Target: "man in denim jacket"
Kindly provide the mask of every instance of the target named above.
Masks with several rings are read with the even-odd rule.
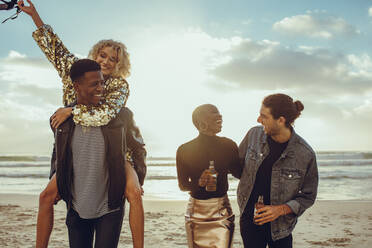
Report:
[[[238,188],[238,202],[241,214],[240,221],[241,233],[245,247],[264,247],[268,244],[270,248],[292,248],[292,232],[299,216],[314,203],[317,194],[318,180],[318,173],[315,154],[311,147],[295,132],[292,126],[295,120],[304,108],[303,104],[299,101],[293,102],[292,98],[283,94],[274,94],[266,97],[263,101],[257,121],[262,124],[249,130],[239,147],[239,154],[244,163],[244,167]],[[256,204],[259,196],[263,196],[264,205]]]

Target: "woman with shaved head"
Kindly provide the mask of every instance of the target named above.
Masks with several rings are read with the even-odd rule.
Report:
[[[205,104],[198,107],[193,111],[192,118],[193,123],[200,133],[196,138],[180,146],[177,151],[177,169],[179,186],[182,191],[189,191],[190,197],[185,218],[186,229],[189,247],[207,248],[216,247],[220,248],[231,247],[234,228],[234,218],[227,194],[228,187],[227,174],[230,173],[235,177],[240,178],[242,168],[239,159],[237,144],[228,138],[216,136],[222,129],[222,117],[215,105]],[[216,170],[217,178],[212,177],[212,170]],[[215,183],[215,188],[209,189],[207,185]]]

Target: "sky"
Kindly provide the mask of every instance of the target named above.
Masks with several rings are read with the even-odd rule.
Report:
[[[225,1],[217,0],[78,1],[35,0],[34,4],[44,22],[50,24],[69,50],[81,58],[86,57],[91,47],[101,39],[114,39],[122,42],[127,46],[132,66],[131,75],[128,80],[131,92],[127,105],[134,113],[134,117],[145,139],[149,156],[165,156],[174,157],[178,146],[196,137],[198,133],[191,121],[191,113],[199,104],[210,103],[216,105],[223,116],[223,129],[219,135],[231,138],[239,145],[248,130],[255,125],[263,98],[269,94],[284,93],[303,103],[305,108],[295,125],[295,130],[317,151],[372,151],[372,134],[371,130],[372,114],[372,1],[357,0],[320,1],[288,0],[279,1],[257,0]],[[53,67],[44,56],[34,41],[31,35],[35,27],[30,17],[22,12],[18,18],[0,25],[0,154],[50,155],[54,137],[49,127],[49,116],[62,105],[62,83]],[[0,19],[5,19],[14,12],[1,11]]]

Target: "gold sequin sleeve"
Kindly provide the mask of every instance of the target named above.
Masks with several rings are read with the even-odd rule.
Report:
[[[76,100],[75,93],[72,82],[69,76],[71,66],[78,58],[71,53],[67,49],[57,35],[53,32],[52,28],[48,25],[43,25],[33,32],[32,36],[37,43],[40,48],[47,58],[53,65],[57,71],[62,80],[63,84],[63,104],[66,106],[71,104]]]
[[[75,123],[85,126],[99,126],[106,125],[112,119],[116,117],[122,107],[125,106],[127,98],[129,94],[129,89],[127,81],[119,76],[115,78],[109,78],[105,83],[105,100],[101,105],[93,107],[79,104],[75,106],[73,113],[74,117],[73,118]],[[68,51],[62,42],[49,25],[43,25],[33,33],[33,37],[46,57],[54,66],[62,80],[63,84],[63,104],[67,106],[76,101],[75,93],[72,82],[69,76],[71,66],[78,58]]]

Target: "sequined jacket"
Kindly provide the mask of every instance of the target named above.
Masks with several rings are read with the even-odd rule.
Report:
[[[309,145],[293,130],[286,149],[284,151],[278,160],[273,164],[272,169],[271,186],[270,197],[271,205],[287,204],[292,209],[293,213],[287,215],[281,216],[271,223],[271,233],[273,241],[289,236],[297,223],[297,218],[304,213],[306,209],[313,205],[317,195],[318,179],[318,173],[315,153]],[[257,171],[262,162],[269,153],[269,147],[267,142],[267,138],[262,126],[257,126],[249,130],[239,147],[239,156],[244,162],[244,167],[238,187],[237,196],[238,203],[241,214],[244,211],[254,185]]]
[[[122,204],[125,190],[125,163],[127,148],[131,149],[133,153],[132,157],[135,163],[135,169],[139,177],[139,180],[142,185],[146,174],[146,169],[145,160],[146,152],[142,138],[139,132],[134,129],[133,114],[128,108],[123,108],[119,113],[117,118],[115,118],[106,125],[101,127],[106,149],[105,152],[105,167],[108,168],[109,181],[108,198],[108,204],[110,209],[114,209],[118,207]],[[71,188],[72,190],[73,171],[71,141],[74,130],[75,124],[71,117],[64,122],[54,131],[55,137],[55,141],[52,158],[51,176],[56,172],[57,185],[59,194],[66,203],[69,209],[72,199]]]
[[[80,104],[76,106],[73,112],[73,119],[75,123],[85,126],[98,126],[107,125],[109,121],[116,117],[122,107],[125,106],[129,93],[129,89],[128,84],[124,78],[120,77],[110,77],[105,82],[105,92],[104,101],[101,105],[94,107],[90,107]],[[78,58],[67,49],[62,42],[49,25],[44,25],[33,32],[33,37],[46,57],[54,66],[62,80],[63,84],[63,102],[64,106],[68,106],[76,100],[73,84],[69,76],[71,66]]]

